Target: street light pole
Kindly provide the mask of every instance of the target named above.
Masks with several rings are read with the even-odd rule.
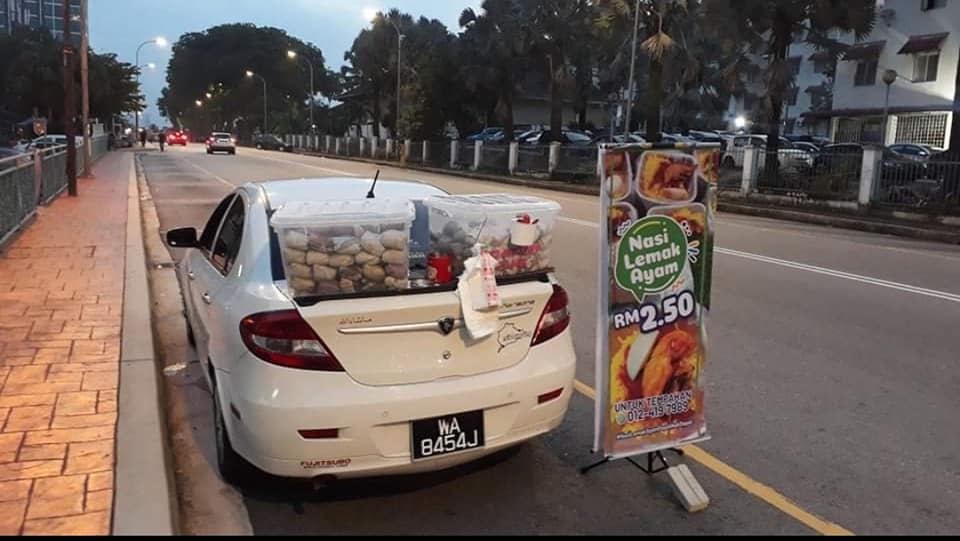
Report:
[[[634,25],[632,43],[632,49],[627,95],[627,103],[625,119],[624,137],[629,138],[631,123],[633,101],[635,68],[639,21],[640,0],[636,0],[634,14]]]
[[[395,30],[398,36],[397,67],[396,113],[396,123],[397,139],[399,139],[400,131],[401,101],[401,85],[402,47],[402,43],[404,36],[398,26],[391,20],[385,17],[384,20],[388,22]]]
[[[62,35],[63,43],[64,108],[64,118],[67,149],[66,150],[66,172],[69,196],[77,196],[76,158],[74,86],[73,67],[74,50],[70,43],[71,26],[70,21],[70,8],[68,0],[63,0],[63,31]]]
[[[137,66],[136,80],[138,92],[140,88],[140,70],[139,55],[142,48],[143,47],[148,44],[156,44],[160,47],[164,47],[167,43],[165,38],[161,37],[158,37],[153,39],[144,41],[137,47],[135,57],[135,66]],[[135,135],[139,137],[139,120],[140,112],[138,109],[135,113]]]
[[[888,69],[883,72],[882,79],[886,86],[885,94],[884,115],[883,129],[881,135],[881,145],[886,146],[889,118],[889,98],[891,85],[895,82],[899,74],[894,70]]]
[[[92,153],[89,121],[89,95],[88,72],[88,52],[89,47],[88,26],[87,22],[88,18],[88,0],[81,0],[81,64],[82,120],[84,143],[83,149],[84,153],[84,161],[83,176],[88,179],[91,175],[92,159]]]
[[[309,59],[303,58],[309,70],[310,84],[310,130],[311,134],[315,132],[314,111],[314,100],[315,96],[314,83],[314,72],[312,63]],[[295,51],[289,50],[287,54],[289,58],[299,58]]]
[[[266,81],[264,77],[252,71],[248,70],[246,72],[247,77],[258,77],[262,81],[263,87],[264,110],[263,119],[263,133],[266,134],[268,130],[267,127],[267,85]]]

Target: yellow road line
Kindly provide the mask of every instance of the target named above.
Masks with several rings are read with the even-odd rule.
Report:
[[[817,532],[824,535],[855,535],[851,531],[806,511],[772,488],[751,478],[745,474],[728,465],[696,445],[682,447],[686,456],[694,460],[715,473]],[[575,380],[574,386],[577,391],[591,399],[596,400],[596,390],[579,380]]]

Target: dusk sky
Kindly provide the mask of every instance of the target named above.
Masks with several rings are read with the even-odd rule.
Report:
[[[388,1],[366,0],[144,0],[92,0],[90,4],[90,44],[97,52],[115,52],[121,60],[133,63],[138,44],[158,36],[163,36],[172,43],[185,33],[201,31],[219,24],[239,22],[281,28],[293,36],[312,43],[321,48],[329,68],[338,69],[343,63],[343,55],[357,34],[368,22],[364,20],[364,12],[370,8],[386,11],[395,7],[416,17],[423,16],[439,19],[453,32],[458,32],[457,20],[464,7],[478,7],[481,0],[392,0]],[[166,66],[170,56],[170,47],[162,49],[147,44],[140,52],[140,65],[152,62],[158,66],[153,72],[145,68],[140,78],[148,106],[143,118],[145,122],[160,122],[156,101],[165,83]]]

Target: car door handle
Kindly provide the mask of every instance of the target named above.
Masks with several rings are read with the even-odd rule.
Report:
[[[203,293],[202,296],[203,301],[207,304],[211,304],[212,303],[212,299],[209,293]]]
[[[190,271],[187,274],[187,275],[190,280],[194,280],[196,279],[196,275],[194,272]]]

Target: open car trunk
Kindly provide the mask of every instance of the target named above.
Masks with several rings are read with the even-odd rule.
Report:
[[[528,352],[542,314],[553,292],[553,287],[545,272],[523,280],[513,279],[498,286],[502,301],[496,333],[480,340],[472,340],[465,326],[457,291],[424,291],[384,296],[361,296],[321,300],[311,303],[298,302],[298,309],[302,317],[312,328],[352,378],[362,384],[379,386],[421,383],[447,378],[462,377],[508,368],[522,361]]]

